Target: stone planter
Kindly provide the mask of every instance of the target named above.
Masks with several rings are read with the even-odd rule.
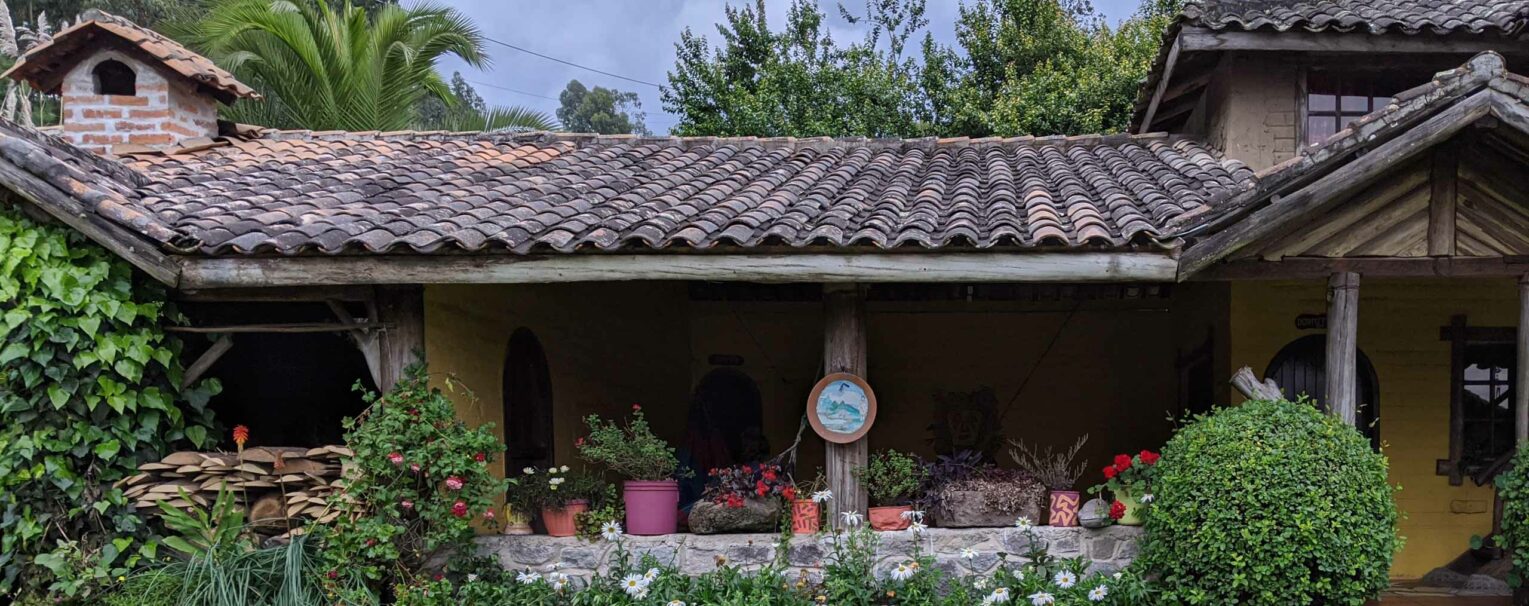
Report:
[[[745,499],[742,507],[735,508],[705,500],[697,502],[692,508],[688,518],[690,531],[696,534],[751,533],[773,532],[779,528],[782,514],[782,507],[779,499]]]
[[[1036,523],[1042,519],[1042,508],[1040,502],[1035,502],[1018,510],[1010,511],[999,510],[989,505],[985,494],[980,491],[948,491],[943,494],[942,502],[931,510],[931,514],[936,525],[940,527],[953,528],[1001,527],[1012,526],[1018,518],[1024,517]]]

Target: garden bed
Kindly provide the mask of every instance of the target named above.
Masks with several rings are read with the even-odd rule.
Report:
[[[1030,551],[1025,534],[1015,528],[985,528],[963,529],[930,528],[919,538],[912,531],[878,532],[880,568],[885,571],[908,559],[917,541],[921,541],[926,554],[932,552],[939,566],[954,574],[986,573],[999,563],[999,554],[1016,554]],[[662,562],[670,562],[687,574],[699,574],[715,570],[720,563],[746,568],[764,565],[775,557],[779,534],[695,535],[677,534],[651,537],[625,536],[627,548],[637,555],[651,554]],[[476,539],[481,553],[496,556],[507,569],[546,571],[554,569],[582,578],[604,569],[614,549],[608,542],[538,535],[526,536],[492,535]],[[1110,573],[1123,567],[1136,557],[1141,528],[1113,526],[1102,529],[1035,527],[1036,536],[1045,542],[1050,555],[1058,557],[1085,557],[1092,561],[1091,569]],[[820,572],[832,535],[797,535],[789,542],[787,560],[794,571]],[[961,558],[963,548],[976,551],[976,558]]]

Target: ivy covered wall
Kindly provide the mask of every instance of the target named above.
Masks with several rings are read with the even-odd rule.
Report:
[[[163,332],[164,324],[179,319],[156,282],[135,273],[130,265],[65,227],[32,221],[7,202],[0,202],[0,603],[11,597],[24,604],[44,594],[87,602],[95,592],[157,551],[148,528],[113,483],[131,474],[140,463],[158,459],[177,445],[201,446],[211,441],[212,417],[205,404],[219,387],[212,381],[181,390],[180,342]]]

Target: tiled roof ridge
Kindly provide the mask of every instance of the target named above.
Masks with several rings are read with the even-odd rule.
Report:
[[[1382,15],[1362,14],[1342,1],[1287,0],[1283,2],[1248,2],[1244,0],[1186,0],[1177,18],[1176,23],[1219,30],[1264,31],[1282,32],[1291,30],[1414,34],[1493,33],[1508,36],[1522,32],[1529,24],[1529,3],[1523,3],[1515,9],[1503,10],[1514,3],[1497,0],[1448,0],[1430,5],[1424,2],[1404,3],[1411,12]],[[1377,9],[1384,3],[1376,2],[1369,5]]]
[[[973,147],[1036,147],[1040,146],[1075,147],[1105,146],[1136,142],[1163,142],[1171,144],[1182,142],[1204,143],[1192,135],[1157,132],[1138,134],[1126,133],[1001,137],[934,137],[912,138],[834,137],[676,136],[610,135],[545,131],[509,133],[461,131],[315,131],[299,129],[266,129],[258,127],[251,138],[275,140],[354,141],[379,140],[479,140],[500,143],[526,144],[547,144],[570,143],[578,146],[671,144],[681,148],[718,145],[758,146],[765,149],[816,149],[861,148],[898,150]],[[242,129],[248,129],[248,125],[238,125]]]

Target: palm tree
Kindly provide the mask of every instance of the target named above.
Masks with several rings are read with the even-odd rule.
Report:
[[[405,8],[389,3],[368,12],[344,0],[332,7],[326,0],[214,0],[203,18],[182,27],[179,36],[264,94],[266,102],[242,102],[225,113],[232,120],[273,127],[321,130],[404,130],[415,126],[419,101],[431,95],[451,106],[456,102],[434,67],[440,58],[453,54],[476,68],[487,64],[482,36],[474,25],[456,10],[427,4]]]

